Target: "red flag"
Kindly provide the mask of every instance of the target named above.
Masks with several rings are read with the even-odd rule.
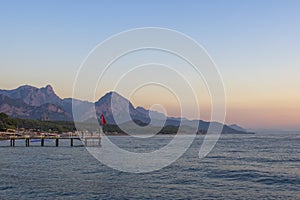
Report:
[[[103,114],[101,116],[101,121],[104,126],[106,123],[106,121]]]

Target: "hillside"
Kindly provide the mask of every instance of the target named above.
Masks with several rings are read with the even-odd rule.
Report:
[[[182,118],[175,118],[169,117],[155,111],[148,110],[142,107],[136,107],[127,99],[115,92],[110,92],[101,97],[96,103],[69,98],[63,99],[58,96],[50,85],[42,88],[36,88],[32,86],[25,85],[13,90],[0,90],[0,112],[5,113],[12,118],[27,119],[42,121],[52,121],[50,122],[60,121],[73,122],[74,119],[77,122],[86,122],[93,119],[95,120],[99,120],[102,113],[104,115],[108,123],[112,130],[119,130],[116,124],[123,124],[144,126],[149,125],[153,127],[163,123],[165,128],[162,132],[173,132],[182,123],[188,127],[195,123],[199,123],[198,130],[199,133],[206,133],[210,123],[202,120],[192,121]],[[238,129],[215,122],[217,126],[223,126],[223,133],[239,134],[246,133],[242,128]],[[72,105],[77,112],[73,114]],[[93,110],[96,110],[96,116],[93,115]],[[153,116],[152,121],[149,116],[149,115]],[[129,121],[134,121],[135,123],[133,123]],[[112,101],[114,106],[111,105]]]

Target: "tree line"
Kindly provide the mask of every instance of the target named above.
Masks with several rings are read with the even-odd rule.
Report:
[[[85,130],[91,132],[99,131],[99,127],[94,125],[87,122],[83,123],[77,123],[75,128],[74,122],[66,121],[47,121],[28,119],[15,118],[11,117],[4,113],[0,113],[0,131],[6,131],[10,129],[14,129],[15,130],[19,129],[23,129],[35,131],[48,132],[55,132],[59,133],[68,132],[72,132],[76,131],[77,126],[81,130]],[[106,124],[103,128],[104,133],[109,133],[126,134],[118,125],[110,124]],[[166,126],[161,129],[159,134],[174,134],[178,131],[178,127],[172,126]]]
[[[64,132],[72,132],[76,130],[73,122],[61,121],[46,121],[27,119],[13,118],[4,113],[0,113],[0,130],[2,131],[6,131],[9,129],[19,129],[23,128],[23,129],[36,131],[55,132],[61,133]]]

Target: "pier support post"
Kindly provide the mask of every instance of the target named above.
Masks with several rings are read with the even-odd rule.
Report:
[[[30,140],[31,139],[27,138],[25,140],[25,146],[28,147],[30,146]]]
[[[56,138],[56,146],[59,146],[59,140],[60,139]]]

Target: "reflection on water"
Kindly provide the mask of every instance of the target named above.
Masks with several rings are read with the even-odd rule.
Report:
[[[155,172],[143,174],[133,174],[116,171],[103,165],[93,158],[78,141],[77,147],[69,147],[69,141],[62,141],[59,148],[51,141],[45,143],[46,147],[39,147],[39,143],[32,143],[31,147],[25,148],[23,143],[18,142],[15,148],[9,147],[9,142],[1,142],[0,146],[0,199],[25,199],[34,198],[43,199],[47,198],[66,199],[143,199],[147,198],[164,199],[185,199],[189,198],[198,199],[212,198],[227,199],[238,199],[277,198],[300,199],[300,136],[295,134],[283,135],[223,135],[211,153],[205,158],[201,160],[197,156],[204,136],[198,136],[191,147],[179,160],[167,167]],[[159,136],[152,139],[137,140],[124,136],[111,136],[111,140],[116,144],[130,151],[137,152],[149,152],[166,145],[173,136]]]

